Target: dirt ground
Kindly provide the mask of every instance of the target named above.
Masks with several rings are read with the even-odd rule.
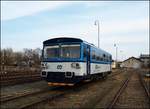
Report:
[[[144,91],[143,87],[141,85],[137,75],[136,70],[130,69],[129,70],[125,69],[116,69],[118,70],[113,70],[113,72],[104,79],[103,79],[92,81],[88,83],[83,84],[77,88],[72,88],[73,90],[63,96],[56,98],[52,100],[47,100],[27,108],[41,109],[45,109],[64,108],[107,108],[109,104],[110,104],[114,97],[114,96],[119,89],[123,82],[129,77],[132,72],[133,74],[126,89],[124,91],[119,98],[115,106],[115,108],[149,108],[149,102],[145,92]],[[50,88],[45,81],[37,81],[37,82],[21,84],[12,86],[2,87],[1,90],[1,94],[2,96],[7,95],[12,95],[16,96],[17,94],[25,91],[29,91],[31,92],[37,90],[47,89]],[[30,102],[30,98],[26,101]],[[19,104],[16,103],[18,106]],[[45,94],[48,95],[48,94],[49,93]]]

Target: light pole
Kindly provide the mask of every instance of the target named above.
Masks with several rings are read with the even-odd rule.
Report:
[[[96,26],[97,24],[98,28],[98,48],[100,48],[99,45],[100,47],[99,40],[99,28],[100,30],[99,25],[99,20],[96,20],[95,23]]]
[[[114,47],[116,47],[116,63],[117,61],[117,56],[118,48],[116,44],[114,44]]]

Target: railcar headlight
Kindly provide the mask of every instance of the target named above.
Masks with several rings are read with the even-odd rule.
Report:
[[[72,63],[71,66],[73,68],[80,69],[80,64],[78,63]]]
[[[44,69],[48,68],[47,63],[41,63],[41,67]]]

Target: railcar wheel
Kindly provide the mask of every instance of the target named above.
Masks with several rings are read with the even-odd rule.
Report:
[[[102,78],[105,79],[107,78],[108,73],[103,73],[103,74]]]

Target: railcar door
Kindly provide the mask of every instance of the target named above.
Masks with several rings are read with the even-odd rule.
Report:
[[[87,50],[86,48],[87,54],[87,63],[86,61],[87,65],[86,64],[87,67],[87,75],[91,74],[90,73],[90,47],[91,46],[87,45]]]

